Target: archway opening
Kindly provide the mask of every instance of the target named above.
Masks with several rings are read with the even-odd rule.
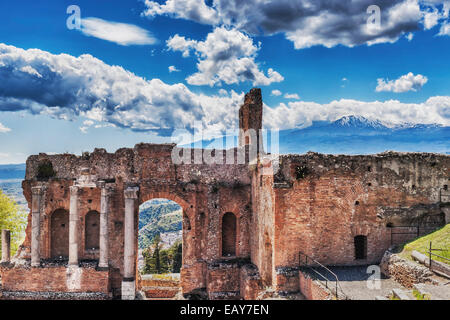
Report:
[[[100,214],[96,211],[91,211],[86,214],[85,221],[85,250],[90,251],[95,251],[99,249],[100,224]]]
[[[232,212],[228,212],[223,215],[222,220],[222,257],[236,256],[236,229],[237,225],[236,221],[236,217]]]
[[[145,202],[139,207],[138,242],[138,259],[137,263],[140,281],[140,288],[145,294],[147,298],[174,298],[180,288],[180,272],[182,265],[183,235],[183,208],[177,203],[168,199],[157,198]]]
[[[50,221],[50,237],[51,241],[50,245],[51,257],[52,259],[63,260],[68,259],[69,253],[69,214],[67,210],[62,209],[58,209],[52,213]]]
[[[367,237],[363,235],[359,235],[354,237],[355,258],[355,260],[362,260],[367,258]]]

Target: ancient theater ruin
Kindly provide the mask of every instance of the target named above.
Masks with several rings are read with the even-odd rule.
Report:
[[[102,148],[81,156],[69,154],[52,155],[42,154],[30,156],[26,164],[26,176],[22,185],[30,210],[25,240],[15,257],[1,264],[2,291],[12,297],[20,292],[43,297],[59,294],[85,295],[85,297],[135,299],[139,286],[137,267],[138,225],[138,208],[143,202],[157,198],[173,199],[183,210],[181,289],[185,297],[202,294],[209,299],[257,299],[268,288],[282,294],[309,291],[300,267],[302,257],[308,257],[323,264],[340,266],[378,264],[384,252],[394,243],[404,242],[409,235],[396,234],[393,230],[405,226],[418,226],[421,234],[448,223],[450,219],[450,156],[440,154],[387,152],[374,155],[349,156],[312,153],[274,157],[258,147],[262,136],[245,135],[248,129],[261,130],[263,106],[260,89],[252,89],[246,96],[239,113],[239,123],[243,133],[239,139],[240,145],[230,152],[245,152],[245,163],[201,164],[173,164],[173,155],[184,151],[171,144],[142,144],[108,153]],[[254,158],[250,151],[255,145],[258,151]]]

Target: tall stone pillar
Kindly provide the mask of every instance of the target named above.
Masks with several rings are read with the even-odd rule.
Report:
[[[9,263],[10,261],[10,240],[11,242],[10,234],[10,230],[2,230],[2,236],[1,234],[2,244],[2,256],[1,263]]]
[[[79,222],[78,205],[79,186],[70,186],[70,200],[69,223],[69,266],[78,266],[79,263],[78,258],[78,248],[79,230],[78,226]]]
[[[135,298],[135,224],[134,218],[135,214],[135,202],[137,198],[138,188],[133,188],[129,187],[124,191],[125,203],[125,213],[124,236],[124,277],[122,283],[122,300],[134,300]]]
[[[31,267],[40,267],[40,223],[41,209],[41,205],[43,190],[43,186],[36,186],[32,188],[32,222],[31,245]]]
[[[105,186],[105,182],[100,180],[98,184],[101,189],[100,217],[100,234],[99,245],[100,249],[99,258],[99,268],[108,268],[109,265],[108,260],[109,259],[108,254],[109,247],[108,246],[108,225],[109,195],[108,191]]]

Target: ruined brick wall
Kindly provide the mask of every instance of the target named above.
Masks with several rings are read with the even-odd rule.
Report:
[[[90,231],[86,226],[86,215],[93,211],[100,212],[100,189],[94,186],[97,180],[104,180],[111,193],[108,204],[109,256],[109,285],[112,290],[118,290],[123,276],[124,234],[124,190],[131,186],[139,186],[139,194],[135,204],[136,251],[138,246],[138,209],[140,204],[155,198],[166,198],[176,202],[183,208],[183,265],[181,271],[181,285],[184,293],[207,288],[211,298],[254,297],[259,285],[270,286],[280,291],[298,291],[302,285],[298,270],[300,251],[325,264],[334,265],[348,265],[377,263],[392,241],[392,227],[415,225],[428,226],[448,222],[450,209],[450,156],[423,153],[417,154],[389,153],[367,156],[326,155],[314,153],[280,156],[280,171],[270,174],[272,163],[248,158],[255,141],[249,141],[240,132],[239,141],[240,148],[233,149],[235,163],[229,164],[225,154],[218,150],[181,149],[172,144],[142,144],[108,153],[103,149],[95,149],[93,153],[77,156],[68,154],[56,155],[38,154],[27,159],[26,178],[22,185],[26,199],[31,207],[31,187],[42,184],[47,188],[43,197],[43,214],[41,218],[41,259],[52,258],[52,237],[64,239],[63,231],[52,230],[52,214],[58,210],[70,210],[70,187],[78,181],[93,181],[94,187],[81,187],[78,203],[80,217],[78,235],[79,259],[98,259],[98,251],[91,249]],[[239,112],[240,129],[261,129],[263,104],[260,89],[252,89],[245,97],[245,102]],[[228,246],[235,244],[235,256],[223,261],[223,216],[230,211],[236,218],[235,234]],[[50,161],[56,174],[48,181],[37,181],[38,166],[44,161]],[[355,260],[354,236],[366,236],[367,250],[365,259]],[[17,256],[25,258],[30,256],[31,217],[30,213],[24,242]],[[242,269],[249,261],[257,268],[257,277],[251,276]],[[246,154],[246,163],[236,164],[238,151]],[[215,159],[213,164],[205,164],[202,157]],[[44,286],[42,281],[32,282],[30,286]],[[175,163],[173,159],[184,160],[183,164]],[[64,223],[58,220],[55,225]]]
[[[259,131],[262,127],[263,107],[261,89],[254,88],[250,90],[250,92],[245,95],[244,103],[241,107],[239,111],[239,128],[243,131],[240,131],[239,136],[239,146],[242,146],[252,144],[256,144],[258,147],[260,138]],[[252,132],[249,131],[249,129],[255,130],[255,136],[252,137]],[[252,141],[255,137],[257,141]]]
[[[51,258],[52,237],[51,218],[53,213],[58,210],[69,211],[70,203],[69,187],[82,177],[89,177],[92,181],[105,180],[108,188],[112,188],[109,204],[109,216],[108,221],[110,266],[114,270],[112,278],[119,278],[123,268],[124,218],[124,189],[131,185],[139,186],[139,198],[135,204],[136,249],[137,249],[138,211],[139,205],[154,198],[165,198],[176,201],[183,209],[183,274],[189,275],[182,280],[182,287],[190,290],[198,286],[205,287],[206,276],[201,265],[222,257],[222,216],[229,211],[236,216],[236,257],[248,258],[250,254],[249,231],[251,216],[251,198],[250,175],[246,164],[204,164],[173,164],[172,159],[174,145],[159,145],[141,144],[132,149],[120,149],[112,155],[101,149],[96,149],[92,154],[79,157],[67,154],[61,155],[48,155],[42,154],[30,157],[27,161],[26,179],[23,183],[24,193],[29,203],[31,203],[31,188],[38,184],[45,185],[46,189],[43,199],[43,215],[41,219],[41,258],[46,259]],[[80,259],[98,259],[98,251],[84,247],[91,242],[86,232],[86,215],[91,211],[100,212],[100,189],[95,187],[81,187],[78,204],[80,218],[78,231],[79,255]],[[36,178],[39,164],[46,160],[51,162],[56,175],[47,182],[39,182]],[[29,256],[31,229],[28,225],[22,251],[23,258]],[[190,155],[193,163],[196,150]],[[120,282],[114,280],[113,288]],[[184,284],[184,279],[193,282]]]
[[[263,283],[272,287],[275,276],[275,270],[273,262],[274,255],[275,215],[275,195],[273,185],[273,175],[263,174],[263,166],[259,165],[253,172],[252,185],[252,200],[253,210],[252,221],[251,244],[252,248],[251,255],[252,262],[258,267]]]
[[[97,271],[94,266],[86,267],[79,268],[79,275],[72,276],[68,275],[68,269],[63,266],[54,266],[42,268],[32,268],[23,266],[10,269],[6,269],[2,270],[2,289],[6,291],[50,292],[99,292],[109,294],[110,292],[108,271]]]
[[[275,177],[275,231],[274,262],[277,269],[297,266],[299,262],[298,251],[303,252],[324,264],[333,265],[349,265],[379,263],[384,252],[390,245],[391,235],[389,226],[410,225],[427,220],[428,215],[442,215],[441,211],[444,204],[440,202],[440,192],[449,181],[450,171],[450,157],[444,155],[387,153],[370,156],[338,156],[309,153],[301,156],[282,156],[281,161],[281,170]],[[358,235],[367,236],[367,259],[355,260],[354,239]],[[300,168],[307,167],[306,172]]]
[[[300,291],[304,296],[308,300],[332,300],[334,297],[329,290],[322,285],[317,281],[313,280],[309,275],[305,273],[299,272],[299,285]]]

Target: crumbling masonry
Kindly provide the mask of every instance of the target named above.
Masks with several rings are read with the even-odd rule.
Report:
[[[239,124],[244,133],[239,136],[240,147],[232,150],[236,155],[243,150],[247,162],[236,164],[174,164],[172,154],[190,154],[171,144],[138,144],[133,149],[123,148],[112,154],[102,149],[80,156],[68,154],[54,155],[41,154],[28,157],[23,190],[30,207],[25,241],[12,261],[5,253],[1,269],[3,292],[76,293],[96,293],[105,297],[120,296],[124,299],[134,299],[137,287],[138,206],[149,199],[164,198],[177,202],[183,208],[183,263],[181,273],[182,292],[186,295],[202,292],[212,299],[255,299],[263,288],[270,287],[279,292],[296,292],[300,291],[299,252],[328,265],[378,264],[384,252],[393,243],[417,236],[396,230],[416,228],[419,235],[450,221],[450,156],[425,153],[386,153],[362,156],[328,155],[313,153],[301,155],[283,155],[276,160],[261,150],[257,157],[252,157],[250,151],[263,138],[244,134],[249,129],[262,129],[262,99],[260,89],[252,89],[247,95],[239,113]],[[46,176],[42,176],[43,167],[50,168]]]

